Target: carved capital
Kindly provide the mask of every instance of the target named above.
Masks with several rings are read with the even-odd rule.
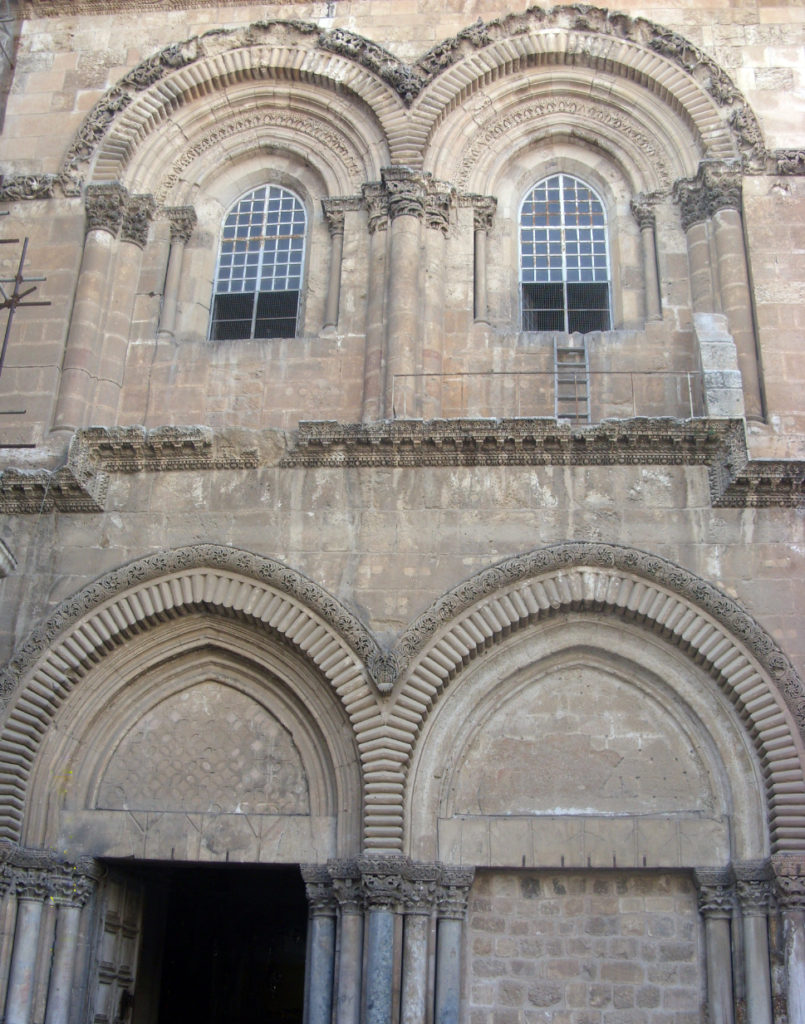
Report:
[[[122,240],[133,243],[141,248],[145,248],[151,221],[157,208],[153,195],[133,195],[128,199],[122,221],[121,232]]]
[[[300,869],[304,882],[310,911],[313,916],[336,916],[336,903],[332,880],[327,867],[323,865],[307,864],[301,864]]]
[[[641,230],[650,229],[655,229],[655,216],[654,207],[657,199],[652,195],[640,192],[631,200],[630,207],[631,211]]]
[[[197,215],[194,207],[190,206],[165,207],[165,214],[170,224],[170,235],[171,243],[187,244],[197,224]]]
[[[412,862],[407,867],[404,873],[401,890],[403,908],[406,914],[414,914],[429,915],[435,907],[438,885],[441,874],[440,864],[418,863]]]
[[[54,903],[65,906],[83,907],[94,891],[97,883],[100,872],[96,869],[84,870],[78,865],[65,864],[61,868],[49,873],[48,880],[49,897]]]
[[[103,230],[116,237],[120,229],[126,209],[127,191],[124,187],[116,183],[88,186],[85,199],[86,215],[86,231]]]
[[[772,857],[771,866],[774,877],[774,889],[778,904],[784,910],[805,911],[805,856],[780,854]]]
[[[734,903],[733,877],[729,869],[697,869],[694,873],[694,878],[698,891],[698,908],[703,917],[726,918],[731,916]]]
[[[738,165],[721,162],[702,164],[701,174],[708,196],[709,211],[711,215],[722,209],[732,209],[741,210],[742,179],[741,169]]]
[[[367,908],[396,911],[402,902],[402,881],[408,862],[406,858],[394,856],[385,858],[365,857],[359,859],[358,864],[361,872],[363,891]]]
[[[683,230],[688,231],[694,224],[709,220],[710,210],[707,191],[703,183],[697,178],[679,179],[673,186],[673,198],[680,208],[680,213]]]
[[[322,200],[322,208],[328,227],[331,236],[344,233],[345,218],[346,212],[360,208],[362,201],[360,197],[333,197]]]
[[[378,183],[372,183],[363,186],[363,197],[368,216],[368,228],[370,235],[379,230],[386,230],[388,223],[389,209],[388,196],[382,184]]]
[[[497,205],[497,199],[492,196],[486,196],[478,195],[472,197],[474,228],[475,232],[482,231],[489,232],[492,227]]]
[[[412,216],[422,220],[425,214],[428,191],[428,180],[426,176],[405,167],[393,167],[382,170],[382,179],[388,198],[388,209],[391,220],[401,216]]]
[[[463,920],[466,913],[468,894],[474,878],[474,868],[442,866],[438,884],[437,897],[438,913],[440,918]]]
[[[332,881],[335,898],[343,914],[358,914],[362,912],[364,898],[360,870],[356,860],[330,860],[328,864],[328,870]]]
[[[425,206],[425,220],[427,227],[441,231],[446,235],[448,231],[450,219],[451,193],[446,191],[435,191],[427,196]]]

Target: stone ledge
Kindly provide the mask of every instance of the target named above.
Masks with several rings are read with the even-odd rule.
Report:
[[[805,504],[805,460],[749,460],[743,419],[678,419],[660,417],[612,420],[581,426],[551,419],[394,420],[368,424],[305,420],[291,436],[275,431],[240,431],[227,435],[202,426],[89,428],[77,431],[70,440],[65,463],[54,468],[11,466],[0,472],[0,511],[9,514],[36,514],[53,511],[88,513],[104,511],[110,473],[203,471],[221,469],[246,470],[264,466],[287,468],[369,468],[478,466],[553,466],[698,465],[708,467],[712,504],[717,507],[797,507]]]

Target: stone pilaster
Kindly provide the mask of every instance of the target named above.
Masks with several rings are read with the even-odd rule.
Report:
[[[170,223],[170,245],[160,321],[159,334],[172,338],[175,330],[179,290],[181,280],[185,248],[197,224],[197,216],[193,206],[167,207],[163,212]]]

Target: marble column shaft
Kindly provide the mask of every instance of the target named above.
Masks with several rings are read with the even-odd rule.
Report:
[[[705,946],[709,1024],[734,1024],[734,1013],[731,956],[730,930],[733,902],[732,877],[729,871],[703,869],[694,873],[699,892],[698,908],[704,919],[705,931]]]
[[[334,891],[340,912],[339,923],[339,945],[338,972],[336,989],[335,1024],[360,1024],[364,920],[363,911],[363,895],[361,890],[360,875],[354,862],[341,862],[335,861],[328,864],[328,869],[332,878]]]
[[[165,211],[170,222],[170,245],[159,327],[159,334],[171,338],[175,333],[179,290],[182,276],[185,248],[197,221],[195,210],[191,206],[169,208]]]
[[[772,1024],[771,979],[768,930],[768,908],[770,896],[769,865],[739,864],[735,866],[737,894],[742,915],[746,995],[746,1014],[747,1024]]]
[[[786,998],[788,1019],[791,1023],[805,1021],[805,858],[800,854],[781,854],[772,857],[776,899],[783,918],[783,939],[785,954]]]
[[[26,893],[18,893],[17,915],[6,1003],[5,1024],[30,1024],[32,1004],[33,1000],[40,926],[44,905],[45,892],[35,893],[31,891]]]
[[[323,327],[337,327],[340,296],[344,239],[345,213],[343,206],[339,205],[337,200],[322,200],[322,206],[327,222],[331,240],[331,249],[325,312]]]
[[[325,867],[317,865],[302,865],[301,870],[305,885],[310,909],[307,951],[304,1024],[331,1024],[335,954],[336,920],[336,908],[331,879]]]
[[[404,920],[403,965],[400,1024],[422,1024],[427,1015],[429,944],[431,918],[435,907],[440,869],[438,864],[420,864],[411,862],[405,870],[402,885]]]
[[[437,950],[434,1024],[458,1024],[460,1014],[462,937],[468,896],[474,873],[474,869],[444,866],[441,871],[438,898]]]

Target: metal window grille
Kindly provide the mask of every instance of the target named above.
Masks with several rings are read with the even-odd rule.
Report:
[[[210,330],[211,340],[290,337],[295,335],[303,269],[306,223],[304,207],[298,197],[280,186],[268,185],[251,191],[236,202],[224,220],[215,281]]]
[[[585,333],[611,329],[610,277],[605,214],[602,202],[593,190],[582,181],[566,174],[556,174],[538,183],[525,197],[520,213],[520,275],[522,298],[522,330],[527,331],[560,331]]]

